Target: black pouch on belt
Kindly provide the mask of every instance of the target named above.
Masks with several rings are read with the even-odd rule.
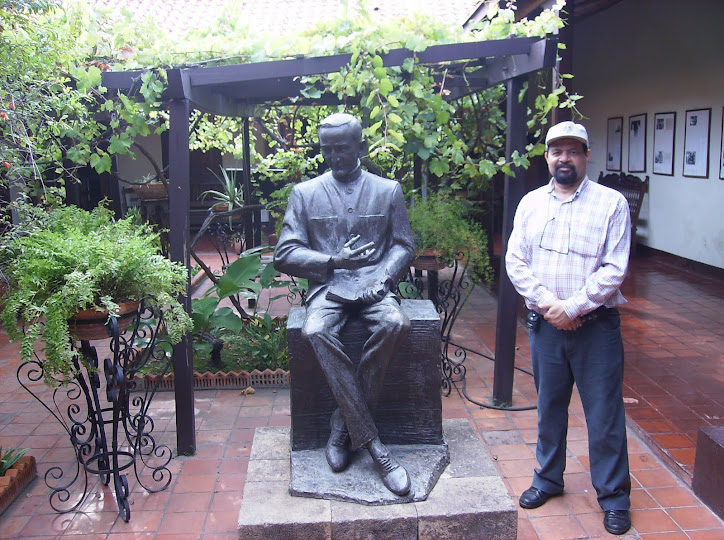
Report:
[[[529,330],[533,331],[537,330],[540,324],[540,320],[541,316],[536,312],[530,311],[526,318],[526,325]]]

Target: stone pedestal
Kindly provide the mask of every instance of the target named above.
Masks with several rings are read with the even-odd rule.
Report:
[[[240,539],[300,539],[341,540],[387,538],[402,540],[515,539],[517,535],[517,509],[482,444],[466,419],[443,420],[444,437],[449,447],[450,463],[425,501],[387,505],[369,506],[341,501],[291,496],[289,490],[291,470],[290,463],[290,428],[258,428],[255,433],[240,512],[238,530]],[[401,447],[395,446],[393,451],[398,452]]]
[[[430,300],[402,300],[401,307],[411,321],[411,330],[390,362],[374,419],[383,444],[442,444],[442,417],[440,355],[440,317]],[[301,337],[301,330],[306,314],[305,308],[291,308],[286,329],[290,358],[291,445],[293,451],[325,447],[330,431],[330,416],[337,405],[311,348]],[[360,322],[351,320],[340,337],[348,355],[354,363],[359,361],[363,344],[368,336]]]

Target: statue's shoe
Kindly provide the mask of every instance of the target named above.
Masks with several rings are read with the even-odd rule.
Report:
[[[330,467],[334,473],[343,471],[348,467],[350,460],[350,452],[349,448],[350,438],[347,431],[333,428],[325,448],[325,456]]]
[[[384,455],[376,457],[372,456],[380,472],[384,484],[390,491],[399,496],[403,496],[409,493],[411,487],[411,483],[409,475],[404,467],[397,462],[397,461],[386,452]]]

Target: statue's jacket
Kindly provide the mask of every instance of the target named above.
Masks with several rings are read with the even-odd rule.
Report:
[[[361,176],[352,182],[344,183],[337,181],[330,172],[294,186],[288,204],[274,258],[274,266],[278,271],[294,276],[308,279],[309,287],[307,299],[310,304],[317,295],[325,295],[330,286],[335,290],[346,289],[346,296],[352,299],[374,283],[388,276],[392,279],[394,289],[407,270],[415,254],[414,243],[406,207],[400,184],[396,181],[379,177],[363,170]],[[359,247],[371,241],[376,248],[367,265],[355,270],[332,269],[331,258],[338,254],[348,240],[357,235],[361,237],[352,247]]]

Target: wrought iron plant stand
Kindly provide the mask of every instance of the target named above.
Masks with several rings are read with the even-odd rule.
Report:
[[[79,509],[89,492],[89,473],[97,475],[105,486],[112,482],[120,517],[126,522],[130,520],[129,485],[126,472],[131,467],[140,485],[149,492],[163,491],[170,483],[172,475],[167,466],[173,456],[170,447],[158,444],[153,436],[154,423],[149,414],[149,408],[158,386],[142,388],[142,379],[135,376],[150,362],[157,362],[163,375],[168,371],[171,361],[166,341],[159,337],[163,315],[152,311],[141,302],[133,322],[127,330],[120,330],[116,318],[111,318],[106,325],[111,357],[103,360],[103,374],[105,385],[101,384],[101,372],[96,347],[81,339],[79,347],[73,343],[75,375],[68,385],[52,388],[51,398],[44,398],[30,386],[44,378],[43,362],[37,357],[22,364],[17,371],[18,381],[62,426],[69,436],[76,458],[73,464],[65,467],[58,465],[51,466],[44,475],[45,484],[51,489],[50,504],[55,511],[63,513]],[[104,385],[106,406],[100,402]]]

